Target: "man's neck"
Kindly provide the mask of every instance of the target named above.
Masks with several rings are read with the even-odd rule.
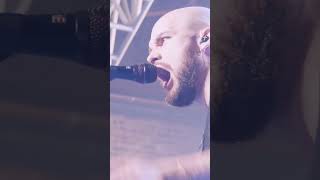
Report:
[[[207,107],[209,108],[210,106],[210,68],[207,73],[207,75],[205,79],[204,86],[204,90],[203,95],[204,93],[204,98],[206,106]]]
[[[205,79],[199,95],[197,99],[197,102],[201,104],[201,106],[206,107],[204,108],[209,108],[210,106],[210,70],[207,72],[207,76],[206,74]]]

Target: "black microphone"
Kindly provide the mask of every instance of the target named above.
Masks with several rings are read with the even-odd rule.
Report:
[[[157,67],[151,64],[146,63],[144,64],[128,66],[110,66],[110,80],[117,79],[121,79],[134,81],[145,84],[146,83],[152,83],[156,81],[157,77]]]
[[[6,57],[10,54],[15,53],[23,53],[67,58],[78,63],[98,68],[106,68],[109,63],[108,60],[108,54],[109,20],[109,11],[107,8],[107,1],[104,1],[96,7],[87,10],[79,11],[73,13],[51,14],[37,14],[27,15],[11,13],[0,13],[0,57]]]

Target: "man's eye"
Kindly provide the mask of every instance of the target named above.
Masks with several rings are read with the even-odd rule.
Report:
[[[164,43],[166,40],[172,38],[170,36],[166,36],[161,38],[161,42]]]
[[[172,37],[168,36],[163,37],[161,38],[165,40],[166,39],[170,39]]]

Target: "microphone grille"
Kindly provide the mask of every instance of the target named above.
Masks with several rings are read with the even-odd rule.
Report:
[[[93,44],[93,45],[97,46],[101,46],[101,44],[103,41],[105,45],[107,40],[107,33],[109,25],[109,15],[107,7],[107,1],[105,0],[103,0],[99,5],[95,7],[88,10],[89,15],[90,31],[90,37]]]
[[[148,63],[144,63],[146,64],[135,65],[133,69],[134,75],[135,73],[136,80],[137,82],[144,83],[151,83],[156,81],[157,77],[157,68],[153,65]]]
[[[89,11],[88,9],[89,13],[97,15],[97,14],[99,15],[108,16],[109,8],[106,0],[101,0],[98,4],[98,5],[94,7],[89,9]]]
[[[89,45],[88,49],[90,53],[90,59],[97,59],[98,62],[95,63],[99,63],[106,68],[107,62],[108,53],[106,52],[108,44],[107,45],[108,40],[109,20],[109,16],[107,6],[107,1],[103,0],[99,5],[95,7],[88,10],[89,16]]]

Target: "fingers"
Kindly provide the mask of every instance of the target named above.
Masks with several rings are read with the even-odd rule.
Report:
[[[117,159],[119,160],[112,160],[114,161],[111,166],[110,180],[162,180],[160,171],[150,162],[139,160]]]

